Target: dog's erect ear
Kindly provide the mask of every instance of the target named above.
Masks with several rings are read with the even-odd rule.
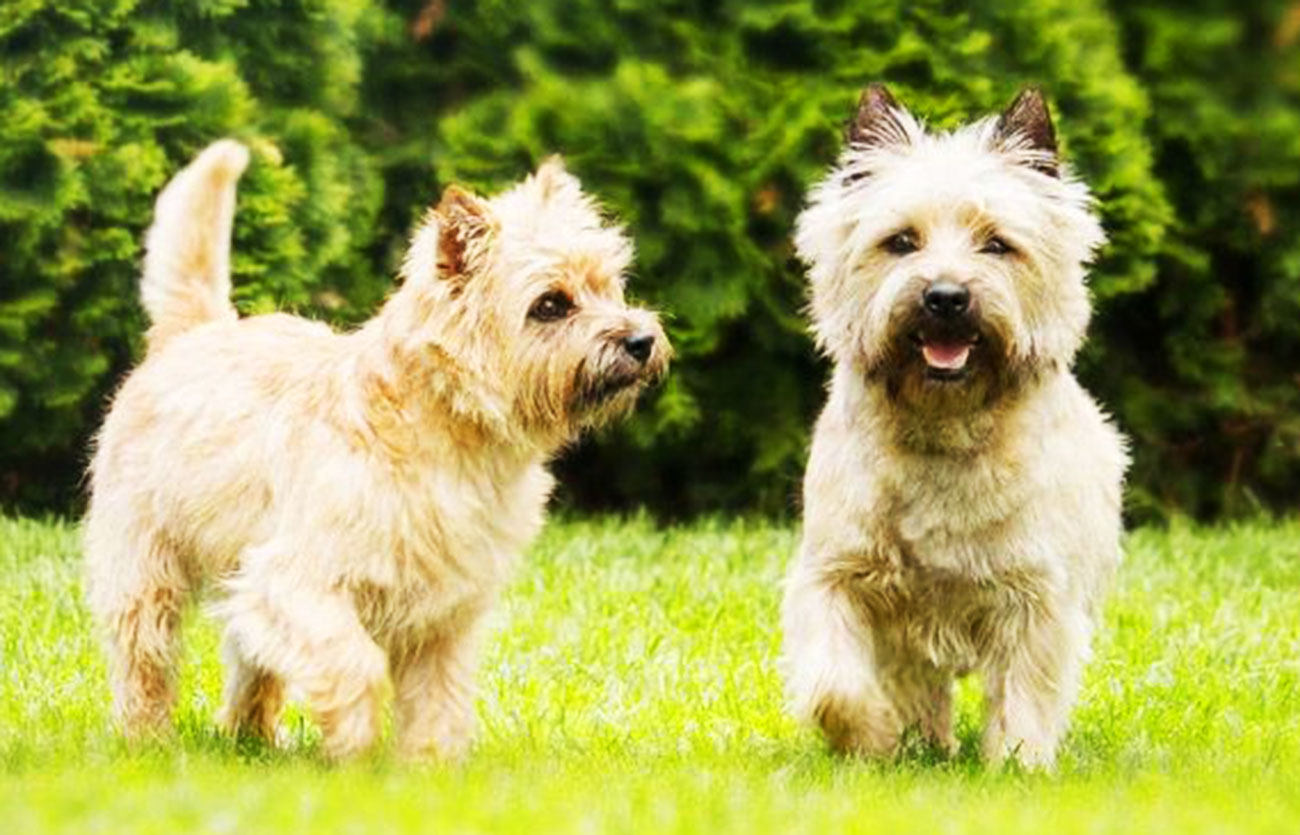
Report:
[[[581,193],[581,185],[577,178],[569,173],[561,156],[555,153],[545,159],[531,178],[539,201],[543,203],[549,202],[559,195],[567,193],[571,196]]]
[[[856,113],[846,129],[846,141],[852,145],[869,147],[893,144],[906,144],[910,141],[907,130],[899,117],[907,111],[892,95],[883,84],[873,83],[866,88],[861,95]]]
[[[491,211],[486,202],[456,185],[451,185],[445,190],[439,203],[434,210],[438,231],[436,272],[440,278],[461,283],[474,274],[481,265],[494,229]]]
[[[999,117],[996,128],[996,135],[999,143],[1034,152],[1029,166],[1053,177],[1059,176],[1056,136],[1048,108],[1040,90],[1030,87],[1023,90]]]

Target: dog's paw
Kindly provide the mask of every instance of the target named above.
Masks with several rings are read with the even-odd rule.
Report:
[[[880,759],[892,758],[898,751],[903,728],[901,720],[893,706],[885,702],[873,702],[857,701],[841,697],[826,696],[814,708],[814,717],[832,750],[839,754]]]
[[[1018,767],[1025,770],[1039,772],[1054,772],[1056,747],[1052,740],[1031,740],[1005,736],[997,739],[986,738],[984,746],[984,759],[990,765],[997,768]]]

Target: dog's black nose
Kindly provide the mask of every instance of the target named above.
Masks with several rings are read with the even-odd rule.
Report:
[[[648,360],[652,352],[655,341],[654,335],[650,333],[639,333],[627,336],[623,340],[623,346],[627,353],[639,362],[644,363]]]
[[[970,293],[967,287],[950,281],[941,280],[935,282],[927,287],[923,294],[923,303],[926,310],[933,315],[939,318],[946,319],[954,318],[963,314],[968,310],[970,302]]]

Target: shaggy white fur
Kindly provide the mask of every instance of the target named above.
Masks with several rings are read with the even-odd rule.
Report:
[[[243,147],[227,139],[208,148],[163,190],[150,236],[141,293],[152,322],[148,354],[122,385],[98,437],[85,530],[89,603],[106,634],[116,715],[130,736],[165,729],[171,709],[177,633],[183,606],[206,580],[225,629],[224,654],[228,675],[222,719],[230,729],[272,737],[287,686],[303,694],[321,723],[327,754],[347,758],[369,747],[380,732],[384,692],[394,686],[400,751],[412,756],[455,756],[465,748],[473,725],[473,675],[481,625],[518,556],[539,529],[553,481],[544,465],[582,430],[631,409],[642,385],[665,372],[670,350],[654,313],[625,305],[622,286],[632,247],[620,229],[608,223],[557,158],[521,184],[490,201],[451,186],[414,235],[400,287],[372,320],[353,333],[336,333],[323,324],[281,314],[238,319],[229,299],[229,246],[236,181],[249,159]]]
[[[783,667],[796,713],[819,724],[837,750],[890,756],[913,724],[944,750],[955,751],[950,694],[954,676],[981,672],[988,701],[983,753],[995,762],[1012,755],[1031,766],[1051,766],[1076,695],[1104,587],[1120,557],[1122,479],[1127,463],[1123,440],[1069,372],[1090,315],[1084,268],[1104,238],[1087,190],[1058,160],[1048,110],[1035,90],[1022,94],[1005,113],[949,133],[929,133],[883,89],[875,85],[865,92],[840,161],[814,190],[798,222],[797,248],[809,267],[814,327],[820,345],[835,362],[829,398],[816,427],[805,483],[805,532],[789,572],[783,611]]]

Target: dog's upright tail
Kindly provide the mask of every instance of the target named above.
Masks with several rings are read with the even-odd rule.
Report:
[[[147,335],[150,350],[155,350],[180,333],[205,322],[236,319],[236,312],[230,300],[231,287],[229,265],[236,183],[250,160],[246,147],[231,139],[214,142],[167,184],[156,202],[154,222],[147,235],[141,293],[143,303],[152,323]]]

